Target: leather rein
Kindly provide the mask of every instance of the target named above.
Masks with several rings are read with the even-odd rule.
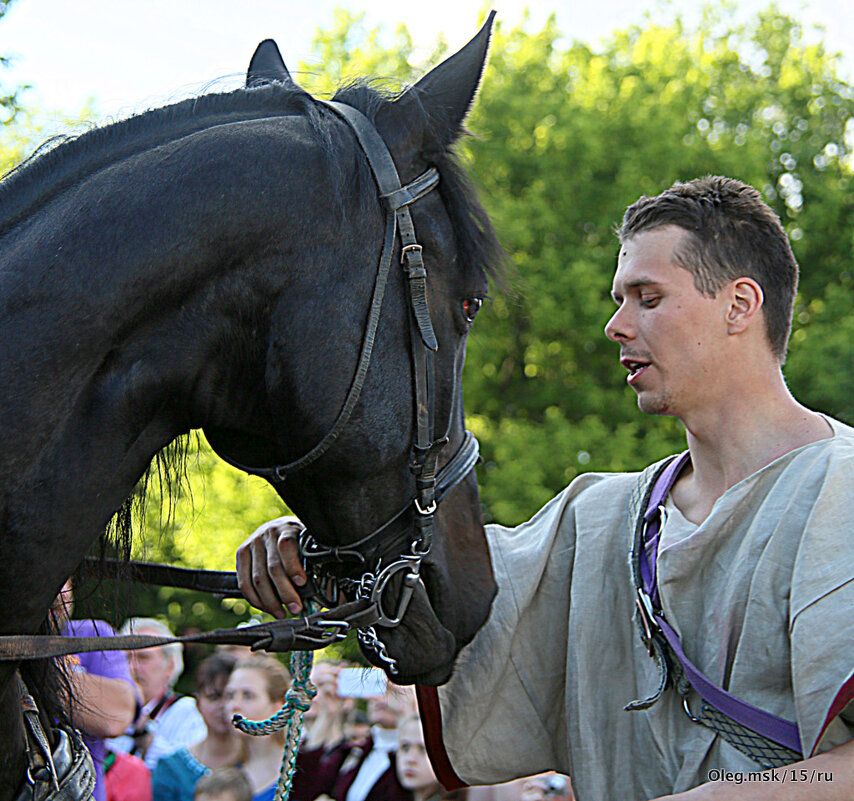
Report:
[[[341,410],[329,431],[309,452],[289,463],[267,467],[243,465],[213,448],[225,461],[249,474],[261,476],[275,485],[319,459],[335,443],[352,415],[366,380],[397,237],[401,240],[400,261],[408,281],[410,336],[415,403],[415,429],[410,468],[415,477],[416,494],[392,517],[368,535],[352,543],[333,547],[317,542],[306,529],[300,537],[300,550],[309,580],[299,591],[303,601],[315,600],[328,609],[297,618],[179,637],[131,635],[108,638],[41,635],[0,635],[0,661],[15,661],[93,651],[142,649],[175,642],[249,645],[253,650],[282,651],[319,649],[342,639],[353,628],[363,648],[372,652],[391,674],[396,673],[396,661],[387,654],[376,627],[397,627],[405,613],[420,578],[421,563],[432,548],[434,517],[438,503],[471,472],[479,458],[479,443],[467,430],[457,451],[440,470],[437,460],[448,443],[454,406],[444,435],[434,436],[434,353],[439,349],[427,303],[427,273],[408,207],[436,187],[440,176],[433,167],[403,187],[389,150],[373,124],[356,108],[333,101],[320,101],[351,128],[368,161],[386,212],[385,234],[357,368]],[[235,573],[186,569],[131,561],[123,571],[130,580],[212,592],[223,597],[240,597]],[[406,542],[396,535],[389,544],[381,536],[411,509],[414,522]],[[363,569],[359,578],[338,575],[329,566],[354,563]],[[401,588],[394,602],[385,597],[392,578],[402,573]],[[341,603],[342,595],[352,599]]]

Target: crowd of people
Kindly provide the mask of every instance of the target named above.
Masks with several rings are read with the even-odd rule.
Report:
[[[171,644],[138,651],[105,651],[70,658],[68,665],[74,684],[72,719],[83,732],[97,767],[96,801],[273,801],[282,764],[284,733],[256,736],[238,731],[231,723],[236,714],[255,721],[269,718],[281,708],[291,677],[279,659],[240,648],[223,648],[212,652],[196,667],[194,695],[181,695],[173,689],[184,669],[182,645]],[[424,736],[412,688],[389,685],[381,672],[329,660],[315,662],[311,677],[318,692],[306,716],[290,798],[294,801],[439,801],[443,799],[467,799],[471,801],[571,801],[572,793],[567,777],[552,774],[532,777],[500,786],[473,788],[446,793],[437,780],[426,753]],[[54,606],[54,618],[60,631],[69,636],[117,634],[105,621],[73,620],[73,590],[69,580]],[[118,633],[172,636],[164,623],[147,617],[128,619]]]

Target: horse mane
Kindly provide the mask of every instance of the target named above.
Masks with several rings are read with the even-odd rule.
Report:
[[[33,155],[0,179],[0,236],[23,218],[34,213],[56,195],[98,171],[122,159],[219,124],[301,114],[314,121],[318,115],[313,97],[301,90],[275,83],[248,89],[242,88],[226,93],[208,94],[144,112],[115,123],[90,129],[76,136],[55,137],[38,148]]]

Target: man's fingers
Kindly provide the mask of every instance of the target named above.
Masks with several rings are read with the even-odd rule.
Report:
[[[299,535],[304,528],[300,525],[280,534],[276,543],[278,556],[284,567],[285,572],[293,584],[300,586],[305,585],[307,578],[301,562],[299,550]]]
[[[291,614],[298,614],[302,608],[302,603],[294,586],[306,584],[306,576],[300,562],[298,541],[299,535],[304,527],[296,518],[288,516],[269,521],[261,526],[238,548],[237,555],[238,586],[250,604],[271,614],[280,619],[285,617],[281,604],[286,604]]]
[[[253,581],[253,556],[251,543],[248,539],[237,550],[237,575],[239,588],[246,599],[254,608],[265,609],[264,603],[256,592]],[[275,617],[280,619],[285,617],[284,612],[278,604],[274,609],[264,610],[269,612]]]
[[[250,547],[252,563],[251,572],[251,583],[255,591],[256,596],[260,601],[258,607],[280,619],[285,617],[281,601],[268,573],[265,544],[263,539],[259,538],[250,541]]]
[[[292,614],[298,614],[302,608],[302,603],[290,577],[279,551],[278,543],[284,538],[282,534],[274,540],[271,536],[264,540],[267,573],[277,595],[288,608]],[[285,542],[295,547],[294,541],[284,535]]]

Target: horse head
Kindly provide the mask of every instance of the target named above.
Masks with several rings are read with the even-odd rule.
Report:
[[[338,117],[344,104],[380,135],[393,160],[400,182],[421,193],[405,212],[417,232],[417,244],[397,244],[388,277],[379,277],[395,240],[389,230],[390,213],[360,145],[361,134],[322,106],[334,160],[326,166],[327,176],[310,188],[315,203],[341,215],[343,224],[321,239],[337,255],[322,268],[335,274],[322,280],[314,269],[289,285],[270,316],[263,384],[240,426],[207,423],[204,430],[215,450],[232,463],[266,477],[307,526],[314,555],[334,555],[339,564],[318,566],[316,575],[351,593],[366,573],[373,576],[423,545],[417,533],[434,495],[423,496],[426,475],[440,472],[439,480],[465,463],[435,515],[435,530],[408,608],[398,626],[375,626],[380,641],[362,641],[368,660],[393,671],[396,681],[435,684],[447,680],[456,656],[485,620],[495,590],[481,518],[470,436],[465,432],[461,385],[466,339],[488,289],[488,278],[500,251],[488,221],[452,153],[482,75],[493,16],[471,42],[395,99],[384,97],[359,84],[336,94]],[[277,83],[299,92],[272,40],[257,49],[247,75],[248,88]],[[410,256],[426,269],[425,298],[414,299]],[[388,598],[397,599],[407,570],[390,576]],[[377,306],[378,284],[388,282]]]

